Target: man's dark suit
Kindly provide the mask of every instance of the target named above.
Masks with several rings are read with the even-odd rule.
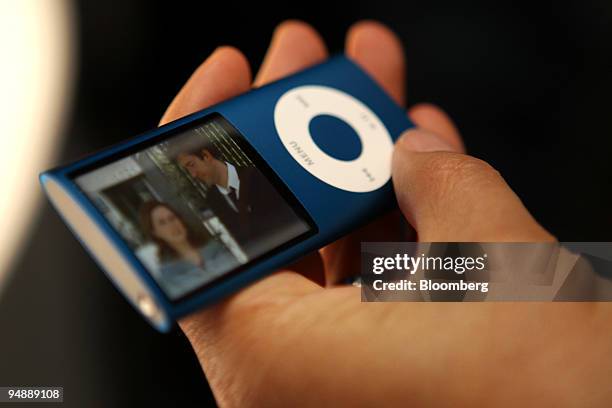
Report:
[[[235,194],[230,195],[239,212],[233,209],[216,186],[209,187],[206,199],[211,209],[215,213],[241,246],[251,243],[267,232],[278,230],[289,223],[296,221],[296,216],[292,209],[272,186],[261,172],[254,167],[236,167],[237,174],[240,181],[239,188],[239,196],[237,200]]]

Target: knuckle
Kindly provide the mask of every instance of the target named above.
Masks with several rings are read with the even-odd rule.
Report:
[[[444,153],[442,154],[437,154],[429,161],[427,170],[430,179],[429,188],[433,190],[434,194],[445,197],[459,193],[468,190],[480,189],[498,181],[501,179],[500,173],[488,163],[480,159],[474,157],[456,153]]]

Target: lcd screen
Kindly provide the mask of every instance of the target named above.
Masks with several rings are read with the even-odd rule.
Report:
[[[111,158],[96,166],[83,169],[72,175],[74,181],[133,252],[139,261],[171,301],[177,301],[220,279],[242,270],[258,260],[271,255],[294,242],[304,239],[316,231],[316,226],[296,198],[235,127],[219,114],[212,114],[194,123]]]

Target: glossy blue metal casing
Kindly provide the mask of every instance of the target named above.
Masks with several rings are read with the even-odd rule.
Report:
[[[305,85],[316,85],[334,88],[349,94],[369,107],[381,119],[394,141],[404,130],[412,126],[405,113],[365,72],[344,56],[337,56],[322,64],[175,121],[114,146],[66,166],[51,170],[40,176],[43,187],[50,178],[62,186],[78,204],[102,229],[106,237],[150,287],[157,303],[171,318],[175,319],[205,305],[218,300],[257,279],[338,238],[395,206],[395,200],[390,180],[378,190],[363,193],[343,190],[330,185],[316,178],[294,160],[280,140],[274,121],[275,104],[284,93],[294,88]],[[318,229],[317,233],[279,254],[267,258],[244,271],[221,281],[178,303],[172,303],[164,295],[127,245],[69,176],[73,172],[97,162],[120,154],[124,150],[154,138],[160,138],[168,132],[214,112],[219,113],[233,125],[248,141],[286,185],[313,219]],[[167,326],[158,329],[166,330]]]

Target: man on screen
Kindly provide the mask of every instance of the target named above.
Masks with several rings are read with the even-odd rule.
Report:
[[[230,163],[217,158],[212,149],[201,149],[200,151],[179,153],[177,157],[177,163],[193,177],[203,182],[209,187],[206,199],[212,210],[226,226],[241,246],[249,245],[254,241],[272,233],[279,232],[283,228],[296,220],[296,216],[271,185],[267,179],[254,166],[244,167],[237,167]]]

